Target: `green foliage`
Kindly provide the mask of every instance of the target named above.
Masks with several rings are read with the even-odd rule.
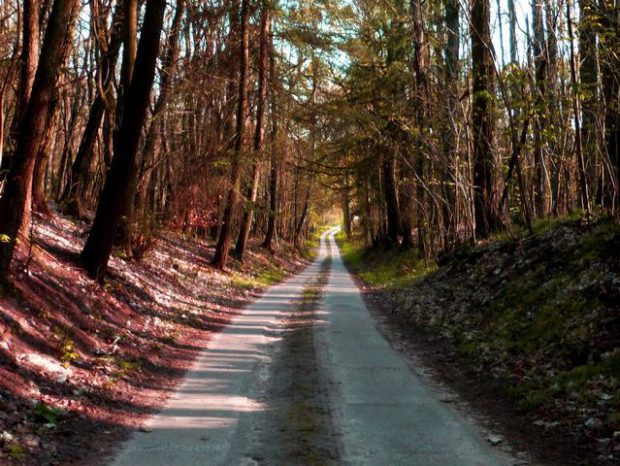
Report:
[[[142,362],[139,360],[134,360],[116,357],[112,360],[117,369],[112,373],[112,378],[116,380],[123,378],[126,375],[131,372],[140,371],[142,367]]]
[[[33,422],[40,423],[55,425],[58,423],[59,416],[62,414],[62,411],[56,408],[51,407],[42,402],[37,402],[34,406],[30,414],[30,417]]]
[[[283,280],[286,276],[286,272],[276,265],[272,265],[263,268],[253,275],[248,276],[240,275],[235,275],[231,281],[231,285],[235,288],[241,290],[247,290],[249,291],[274,285]]]
[[[348,239],[342,231],[335,237],[342,252],[343,259],[348,268],[361,277],[365,282],[374,287],[381,288],[402,288],[407,286],[437,269],[437,264],[429,263],[418,257],[416,250],[403,251],[397,250],[369,249],[360,242]]]
[[[25,447],[20,444],[16,442],[12,442],[8,447],[8,455],[11,459],[19,461],[25,459],[26,455],[26,451]]]
[[[67,367],[71,365],[71,364],[79,359],[79,354],[75,350],[74,343],[71,338],[67,338],[62,342],[61,349],[61,355],[60,359],[63,364],[63,366]]]
[[[317,256],[320,245],[320,238],[323,233],[334,227],[332,226],[323,226],[316,229],[307,239],[301,250],[301,254],[306,260],[311,261],[315,260]]]
[[[76,351],[74,342],[71,336],[71,332],[69,330],[58,325],[52,326],[52,331],[56,339],[60,341],[59,348],[59,358],[64,367],[69,367],[74,362],[79,359],[79,355]]]

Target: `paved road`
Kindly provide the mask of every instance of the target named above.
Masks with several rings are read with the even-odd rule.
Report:
[[[333,232],[323,235],[318,259],[302,273],[269,290],[212,340],[208,349],[199,358],[181,386],[160,413],[150,419],[144,432],[136,432],[112,461],[113,466],[200,465],[323,465],[502,466],[516,463],[491,447],[469,421],[439,400],[440,394],[430,388],[413,373],[407,363],[379,333],[351,277],[345,269],[334,241]],[[323,288],[322,300],[308,301],[308,289]]]

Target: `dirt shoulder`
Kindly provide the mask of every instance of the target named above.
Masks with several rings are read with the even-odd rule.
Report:
[[[129,262],[115,256],[111,261],[111,273],[103,286],[88,279],[78,265],[77,259],[86,235],[86,226],[57,215],[51,218],[37,218],[35,233],[36,242],[29,257],[23,257],[16,265],[13,278],[16,292],[0,297],[0,463],[11,465],[96,465],[165,401],[214,333],[225,326],[244,304],[258,297],[266,285],[304,267],[307,263],[286,252],[275,257],[253,244],[244,265],[232,260],[230,269],[223,273],[209,266],[213,250],[210,243],[169,233],[160,236],[153,250],[140,262]]]

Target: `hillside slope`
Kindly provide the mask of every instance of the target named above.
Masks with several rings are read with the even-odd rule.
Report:
[[[128,428],[135,428],[170,395],[193,360],[206,345],[213,334],[223,328],[245,303],[255,298],[266,287],[308,263],[288,250],[275,257],[253,243],[243,265],[234,259],[225,273],[210,267],[213,245],[172,232],[163,232],[150,252],[139,262],[127,261],[115,256],[111,261],[110,273],[103,286],[89,279],[79,265],[78,256],[84,241],[87,225],[55,214],[52,218],[37,217],[31,258],[23,258],[15,263],[13,281],[15,289],[0,294],[0,464],[39,465],[96,464],[107,451],[128,435]]]
[[[620,229],[610,221],[585,226],[575,223],[562,224],[547,232],[523,239],[488,243],[474,248],[464,248],[442,259],[436,271],[407,257],[407,253],[362,250],[349,244],[343,244],[348,265],[365,280],[374,296],[390,304],[382,307],[403,331],[425,332],[440,338],[429,343],[444,352],[445,344],[484,381],[490,375],[489,383],[498,388],[525,421],[533,425],[533,433],[555,439],[556,446],[566,445],[566,455],[572,450],[578,451],[569,464],[613,464],[620,459]]]

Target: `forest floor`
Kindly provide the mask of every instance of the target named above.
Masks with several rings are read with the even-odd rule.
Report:
[[[589,225],[569,221],[527,238],[498,240],[473,247],[465,247],[445,257],[436,265],[413,258],[413,253],[384,250],[366,250],[359,244],[340,239],[348,267],[358,275],[368,304],[373,309],[384,333],[394,345],[426,367],[431,378],[457,393],[466,405],[485,416],[491,429],[518,450],[531,451],[541,463],[559,465],[608,465],[620,463],[620,228],[612,222],[605,221]]]
[[[87,225],[55,214],[50,218],[37,217],[33,231],[35,240],[28,256],[18,259],[13,278],[15,289],[0,295],[0,464],[90,464],[125,438],[171,395],[196,357],[205,347],[214,334],[226,326],[245,304],[260,295],[264,289],[307,265],[308,261],[287,250],[274,257],[253,243],[243,264],[231,259],[229,271],[220,272],[209,265],[213,251],[212,244],[170,233],[162,234],[151,251],[139,262],[127,261],[118,256],[111,259],[109,276],[103,285],[90,280],[77,264],[87,233]]]

